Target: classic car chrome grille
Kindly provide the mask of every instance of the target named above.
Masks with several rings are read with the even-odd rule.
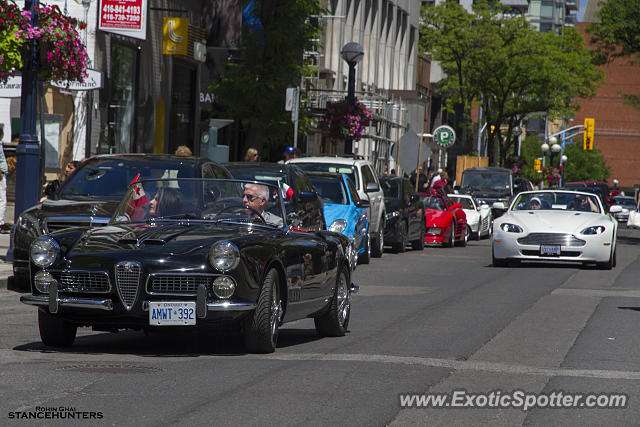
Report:
[[[554,245],[578,247],[583,246],[587,243],[583,240],[578,238],[570,234],[560,233],[532,233],[527,236],[518,239],[518,244],[529,245]]]
[[[116,264],[116,285],[121,299],[127,310],[130,310],[136,299],[138,292],[141,273],[141,267],[138,262],[124,261]]]
[[[109,292],[110,288],[110,285],[108,273],[104,272],[76,271],[64,271],[59,274],[60,290],[62,292]]]
[[[208,290],[213,278],[214,277],[208,275],[196,274],[153,274],[148,278],[147,291],[152,294],[181,295],[186,295],[195,296],[199,285],[202,284],[206,285]]]

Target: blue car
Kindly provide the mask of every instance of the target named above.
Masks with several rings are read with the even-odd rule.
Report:
[[[358,195],[355,185],[348,176],[344,174],[320,172],[307,172],[308,177],[324,203],[324,216],[329,230],[343,234],[350,239],[352,248],[356,251],[358,264],[368,264],[370,260],[369,219],[367,213],[367,209],[370,205],[369,201],[361,199]]]

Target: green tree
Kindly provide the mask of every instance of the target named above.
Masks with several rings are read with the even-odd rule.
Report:
[[[601,3],[601,7],[597,14],[601,22],[590,24],[587,28],[587,32],[593,35],[591,41],[597,45],[600,58],[603,62],[616,57],[626,57],[636,55],[640,60],[640,0],[607,0]],[[640,99],[637,95],[629,94],[621,94],[626,102],[640,109]]]
[[[263,145],[280,144],[293,140],[293,125],[291,121],[291,113],[284,110],[286,88],[299,85],[302,77],[311,74],[314,69],[309,63],[303,62],[303,54],[318,35],[319,28],[310,21],[309,16],[319,14],[321,10],[319,0],[293,0],[286,2],[280,2],[273,0],[254,0],[254,16],[260,20],[260,25],[243,33],[244,38],[241,47],[241,59],[236,62],[229,63],[224,73],[212,89],[215,93],[226,117],[240,121],[246,135],[245,144],[262,150]],[[300,133],[305,133],[310,123],[303,110],[301,110]]]
[[[523,17],[513,17],[505,13],[505,8],[499,5],[489,6],[484,0],[474,4],[474,14],[468,14],[458,3],[448,2],[435,7],[424,6],[420,45],[423,52],[431,52],[434,59],[439,61],[446,76],[439,88],[447,97],[447,108],[460,103],[464,111],[464,128],[469,128],[471,105],[479,103],[482,93],[482,103],[488,124],[494,126],[496,132],[488,133],[490,164],[502,165],[514,143],[513,128],[518,125],[521,119],[534,112],[547,111],[552,118],[568,114],[578,108],[576,98],[588,98],[594,94],[602,74],[594,65],[590,51],[584,47],[582,37],[574,30],[568,29],[561,35],[550,33],[544,34],[533,30]]]

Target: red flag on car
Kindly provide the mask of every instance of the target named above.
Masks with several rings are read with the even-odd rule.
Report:
[[[129,201],[129,205],[127,207],[127,213],[132,221],[143,219],[145,215],[145,211],[143,207],[148,204],[148,200],[140,179],[140,175],[139,172],[129,185],[133,185],[131,197]]]
[[[285,200],[290,200],[293,196],[294,192],[292,188],[285,183],[281,181],[280,185],[283,192],[283,197],[284,195]]]

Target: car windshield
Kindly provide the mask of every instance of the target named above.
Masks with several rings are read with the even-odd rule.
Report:
[[[356,188],[360,191],[360,183],[358,179],[358,175],[354,166],[348,165],[344,165],[325,163],[309,163],[295,162],[294,165],[300,168],[304,171],[315,172],[325,172],[345,174],[356,184]]]
[[[514,201],[512,208],[513,211],[531,210],[561,210],[585,212],[601,213],[600,205],[596,195],[590,195],[571,192],[559,192],[539,192],[521,193]]]
[[[421,195],[420,197],[423,203],[424,209],[442,210],[446,210],[446,206],[442,198],[438,196],[426,195]]]
[[[630,197],[615,197],[614,199],[616,204],[626,208],[635,209],[636,207],[636,202],[634,198]]]
[[[459,203],[461,204],[463,209],[466,209],[475,210],[475,208],[471,199],[467,197],[466,197],[449,196],[453,203]]]
[[[480,188],[503,189],[509,189],[510,185],[509,180],[509,174],[505,173],[485,172],[466,172],[463,173],[461,187]]]
[[[198,222],[206,221],[219,222],[239,222],[280,227],[284,225],[283,218],[281,190],[276,186],[238,180],[195,179],[159,180],[142,180],[131,184],[112,218],[111,223],[145,223],[155,225],[165,222],[173,222],[178,221],[182,223],[186,220]]]
[[[84,163],[80,169],[63,183],[61,197],[67,199],[87,197],[97,197],[108,200],[120,200],[127,190],[129,184],[139,175],[140,179],[185,178],[193,178],[196,171],[194,164],[180,161],[146,161],[142,159],[121,159],[107,158],[105,159],[93,159]]]
[[[284,168],[268,168],[256,166],[244,166],[246,165],[239,166],[231,164],[226,164],[227,167],[233,176],[235,178],[243,180],[264,182],[270,184],[277,185],[281,182],[287,182],[287,174]]]
[[[402,193],[401,190],[402,181],[398,180],[382,179],[380,182],[385,198],[392,199],[400,199]]]
[[[332,176],[328,176],[314,175],[310,174],[309,178],[313,186],[323,202],[337,204],[349,204],[345,186],[341,176],[340,175]]]

